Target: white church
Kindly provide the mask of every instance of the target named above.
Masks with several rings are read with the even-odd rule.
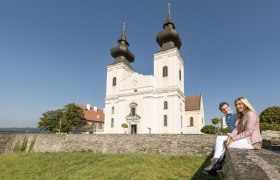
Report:
[[[132,134],[199,134],[201,129],[204,125],[204,113],[202,95],[194,96],[185,96],[184,85],[184,60],[181,55],[179,50],[182,44],[181,40],[170,15],[170,8],[169,6],[168,16],[163,26],[163,30],[158,33],[156,40],[160,47],[159,51],[153,54],[154,60],[154,70],[153,75],[143,75],[135,71],[132,66],[134,59],[134,55],[129,49],[129,44],[127,40],[124,27],[118,42],[118,46],[111,48],[111,54],[114,59],[113,63],[107,66],[107,75],[106,92],[104,114],[105,112],[104,133],[117,134],[121,134],[125,133]],[[122,128],[123,123],[127,124],[129,128]]]

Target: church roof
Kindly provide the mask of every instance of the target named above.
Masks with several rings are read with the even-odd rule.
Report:
[[[118,40],[118,44],[117,46],[110,49],[111,53],[111,56],[115,58],[115,61],[111,64],[116,64],[122,62],[124,62],[126,64],[130,67],[131,67],[130,63],[135,61],[134,60],[135,56],[134,55],[129,49],[129,43],[128,43],[125,31],[125,24],[124,24],[122,32],[120,38]]]
[[[96,122],[104,123],[104,114],[103,110],[99,109],[90,108],[90,110],[88,110],[86,105],[75,104],[79,107],[84,111],[84,116],[85,120]]]
[[[185,111],[189,111],[200,110],[201,104],[200,106],[201,100],[201,95],[196,95],[198,96],[186,96],[185,101]]]
[[[168,5],[168,14],[165,22],[164,23],[163,27],[163,31],[159,32],[156,39],[157,43],[160,45],[161,49],[160,51],[163,51],[177,47],[179,50],[182,44],[181,40],[173,22],[172,22],[170,10],[170,2]]]

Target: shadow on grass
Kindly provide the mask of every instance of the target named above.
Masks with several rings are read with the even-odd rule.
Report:
[[[203,180],[201,179],[206,180],[218,180],[218,177],[216,176],[206,175],[202,173],[204,172],[202,172],[205,167],[210,164],[210,160],[213,155],[213,152],[212,152],[203,163],[191,179],[192,180]]]

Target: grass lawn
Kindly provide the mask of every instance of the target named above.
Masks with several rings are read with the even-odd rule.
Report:
[[[104,154],[88,152],[62,152],[58,153],[20,153],[0,154],[0,179],[48,179],[108,179],[112,180],[117,179],[123,180],[130,179],[137,179],[141,180],[152,179],[209,179],[209,177],[203,175],[201,171],[203,164],[210,162],[206,157],[180,156],[167,156],[155,155],[133,154]]]

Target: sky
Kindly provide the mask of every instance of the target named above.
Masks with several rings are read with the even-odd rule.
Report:
[[[61,108],[68,103],[87,104],[100,108],[104,108],[104,99],[106,95],[106,67],[115,60],[110,53],[110,48],[115,47],[122,31],[123,21],[126,25],[125,29],[130,50],[136,56],[132,66],[139,74],[153,75],[153,56],[160,48],[156,41],[157,34],[161,31],[168,12],[168,0],[143,0],[139,1],[123,0],[104,0],[100,1],[84,0],[0,0],[0,128],[9,127],[36,127],[43,112]],[[240,96],[246,96],[259,113],[268,107],[280,105],[280,19],[280,0],[171,0],[171,16],[182,41],[180,52],[185,62],[185,96],[202,94],[204,106],[206,124],[210,124],[212,118],[221,116],[218,106],[220,102],[227,100],[234,110],[233,101]]]

